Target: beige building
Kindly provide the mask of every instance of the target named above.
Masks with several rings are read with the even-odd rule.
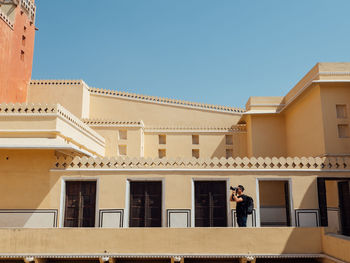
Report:
[[[184,261],[188,262],[215,261],[288,262],[299,257],[300,262],[349,262],[350,208],[349,184],[350,180],[349,135],[350,113],[350,63],[318,63],[285,97],[250,97],[244,109],[212,105],[92,88],[80,80],[32,80],[28,89],[27,104],[0,104],[0,188],[2,195],[0,202],[0,257],[51,262],[64,259],[131,262],[138,261]],[[247,193],[254,199],[254,211],[248,218],[248,229],[237,228],[235,205],[230,199],[230,186],[244,185]]]
[[[4,97],[0,109],[0,262],[140,262],[180,262],[184,263],[223,262],[350,262],[350,63],[318,63],[284,97],[250,97],[244,109],[126,93],[89,87],[83,80],[32,80],[28,87],[11,92],[14,83],[0,85],[0,92]],[[236,205],[231,200],[230,186],[245,185],[245,193],[254,199],[254,211],[248,218],[248,228],[237,228]],[[9,21],[5,11],[11,9],[23,15],[26,7],[31,6],[30,25],[34,28],[35,4],[30,0],[0,2],[0,22],[5,21],[1,26],[17,32],[16,19]],[[20,99],[7,103],[14,96]]]

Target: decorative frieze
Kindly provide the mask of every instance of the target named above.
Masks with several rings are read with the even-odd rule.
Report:
[[[141,121],[122,121],[112,120],[94,119],[83,119],[83,122],[89,126],[92,127],[144,127],[144,123]]]
[[[345,170],[350,168],[350,158],[342,157],[337,158],[319,157],[300,157],[302,158],[296,157],[264,158],[260,157],[244,158],[215,158],[210,159],[182,158],[171,159],[163,158],[159,159],[143,158],[119,158],[104,158],[82,157],[60,157],[56,160],[55,167],[57,169],[143,169],[223,169],[247,169],[270,170],[268,169],[285,170]]]

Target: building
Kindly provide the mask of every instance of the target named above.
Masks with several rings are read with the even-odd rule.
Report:
[[[0,86],[2,87],[0,90],[0,102],[26,102],[27,87],[31,78],[35,30],[35,5],[33,0],[0,0],[0,62],[2,66],[0,68]]]
[[[22,89],[2,81],[10,76],[1,74],[1,94],[16,94],[3,97],[0,111],[0,262],[123,262],[337,262],[350,262],[350,193],[349,189],[350,175],[350,63],[318,63],[284,97],[251,97],[243,109],[105,90],[89,87],[83,80],[31,80],[28,86]],[[248,217],[248,228],[236,228],[235,205],[230,199],[230,185],[244,184],[247,194],[254,198],[254,213]],[[1,9],[7,7],[7,2],[21,13],[27,1],[2,1]],[[12,30],[7,17],[3,16],[7,26]]]

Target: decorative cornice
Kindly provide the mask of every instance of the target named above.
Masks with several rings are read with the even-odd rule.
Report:
[[[26,104],[17,104],[19,103],[14,104],[10,103],[11,104],[0,104],[0,116],[53,116],[58,115],[66,121],[72,124],[80,130],[86,134],[91,137],[99,143],[104,145],[105,139],[100,135],[63,107],[59,104],[36,104],[32,103]]]
[[[89,126],[92,127],[144,127],[144,123],[141,121],[122,121],[112,120],[94,119],[83,119],[83,122]]]
[[[339,76],[343,75],[346,76],[350,76],[350,72],[319,72],[319,75],[335,76]]]
[[[21,6],[28,14],[29,17],[33,22],[35,18],[36,8],[36,7],[33,1],[31,0],[21,0]]]
[[[14,25],[10,20],[8,16],[0,10],[0,17],[12,30],[14,29]]]
[[[131,169],[179,169],[191,169],[196,170],[201,169],[238,170],[242,169],[253,170],[308,170],[331,170],[338,171],[345,170],[350,168],[350,158],[345,157],[341,158],[313,157],[282,157],[278,158],[274,157],[270,158],[255,157],[247,158],[248,157],[240,158],[215,158],[209,159],[182,158],[170,159],[164,158],[160,159],[142,158],[113,158],[74,157],[60,157],[56,160],[55,169],[66,170],[64,169],[73,170],[87,170]]]
[[[179,126],[175,127],[145,127],[144,131],[150,133],[156,133],[163,132],[167,133],[174,132],[182,132],[199,133],[203,132],[204,133],[208,132],[227,133],[242,133],[246,132],[246,125],[233,125],[235,126],[227,127],[183,127]]]
[[[95,88],[90,87],[90,92],[95,95],[108,96],[131,100],[136,100],[146,102],[176,106],[205,110],[229,113],[240,115],[245,111],[244,109],[224,106],[207,104],[180,100],[151,96],[144,95],[131,93],[112,90],[107,90]]]

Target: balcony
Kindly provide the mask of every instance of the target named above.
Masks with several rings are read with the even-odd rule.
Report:
[[[349,262],[350,256],[346,253],[350,247],[350,241],[325,235],[322,228],[201,228],[192,228],[188,229],[182,228],[175,229],[167,228],[131,228],[127,229],[77,228],[58,228],[54,229],[0,229],[0,258],[39,258],[48,259],[52,258],[87,259],[99,259],[103,261],[110,261],[116,258],[120,260],[129,258],[138,259],[147,258],[168,259],[175,258],[186,261],[190,259],[228,259],[232,262],[238,259],[246,258],[250,259],[279,258],[320,259],[325,258],[333,262],[338,254],[338,262]]]

